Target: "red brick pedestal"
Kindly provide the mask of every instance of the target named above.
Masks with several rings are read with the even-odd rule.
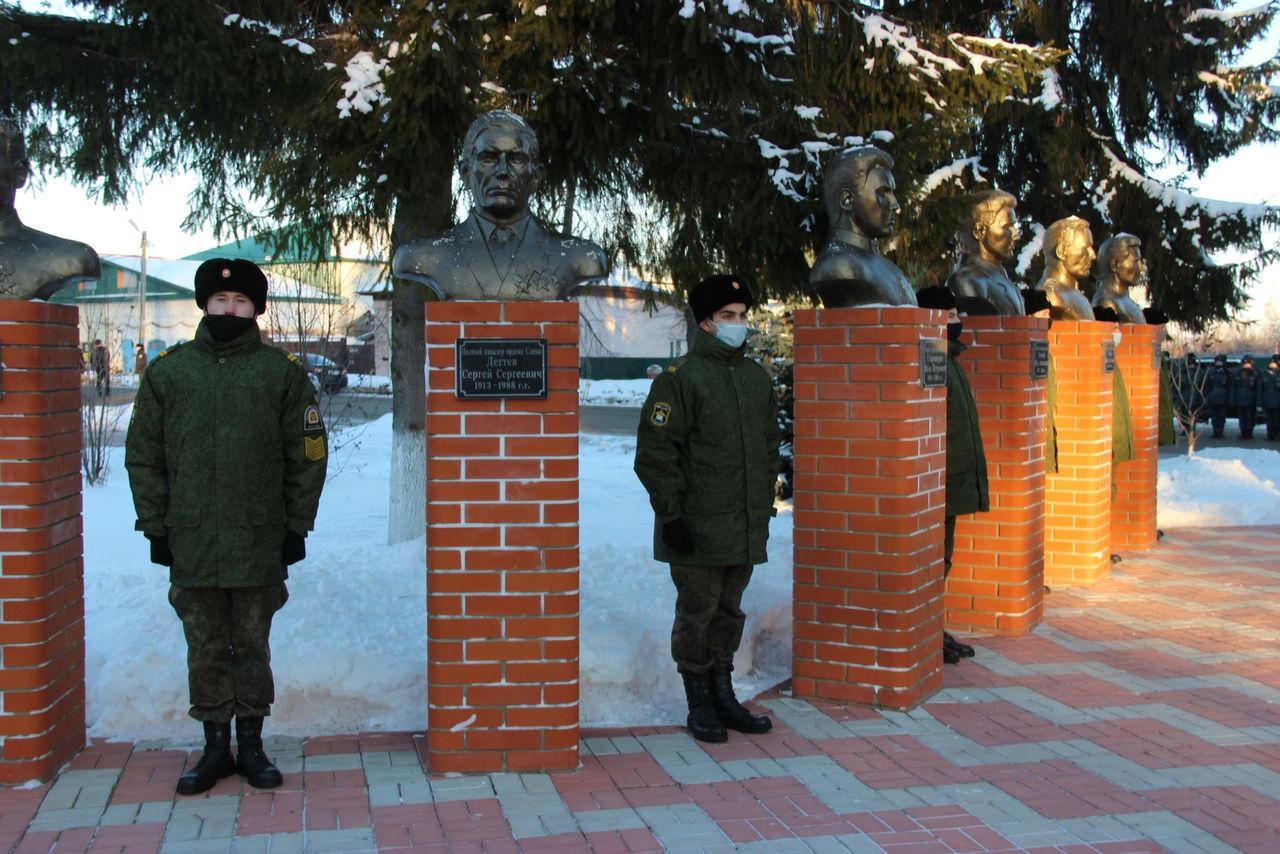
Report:
[[[550,771],[577,767],[579,737],[578,308],[575,303],[442,302],[425,306],[428,373],[427,418],[428,764],[431,772]],[[548,343],[548,398],[460,399],[455,395],[455,342],[460,338],[546,339]]]
[[[793,689],[796,695],[899,709],[915,707],[941,687],[942,575],[946,387],[923,389],[920,380],[920,338],[942,338],[944,313],[913,308],[804,310],[795,312],[795,433]]]
[[[77,309],[36,302],[0,301],[0,480],[0,784],[50,779],[59,767],[85,746],[84,629],[80,461],[81,363]]]
[[[1057,401],[1053,415],[1057,430],[1057,472],[1046,476],[1045,550],[1045,583],[1051,586],[1090,586],[1109,573],[1111,548],[1111,478],[1112,378],[1104,368],[1104,344],[1110,344],[1117,324],[1091,321],[1054,321],[1049,332],[1050,350],[1056,370]]]
[[[1156,490],[1158,463],[1160,348],[1165,336],[1164,326],[1127,324],[1119,327],[1123,337],[1117,349],[1117,362],[1124,378],[1130,407],[1134,452],[1134,459],[1119,466],[1115,472],[1116,490],[1112,499],[1111,534],[1112,549],[1118,551],[1146,551],[1156,544],[1157,511]]]
[[[1040,318],[983,316],[966,318],[963,342],[975,341],[959,358],[974,390],[988,468],[991,512],[958,517],[952,569],[946,585],[947,626],[953,630],[991,634],[1022,635],[1036,627],[1043,613],[1044,529],[1044,448],[1047,408],[1047,378],[1033,376],[1032,341],[1047,342],[1048,320]]]

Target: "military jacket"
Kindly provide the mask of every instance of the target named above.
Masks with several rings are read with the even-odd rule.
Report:
[[[140,384],[127,434],[125,461],[137,516],[136,528],[150,536],[167,535],[174,559],[169,579],[177,586],[221,588],[266,585],[288,577],[280,556],[286,529],[302,534],[312,530],[327,467],[326,436],[310,378],[297,358],[262,343],[257,326],[230,342],[217,342],[200,322],[194,341],[165,351],[151,363]]]
[[[1133,460],[1135,456],[1133,440],[1132,415],[1127,391],[1127,387],[1118,364],[1112,371],[1113,394],[1112,417],[1112,466]]]
[[[1246,371],[1242,369],[1235,379],[1233,387],[1233,404],[1238,407],[1257,406],[1259,393],[1257,372],[1253,371]]]
[[[1231,374],[1226,368],[1215,364],[1208,369],[1208,378],[1205,384],[1205,403],[1210,406],[1219,406],[1231,404],[1233,380]]]
[[[1259,404],[1265,409],[1280,409],[1280,371],[1274,371],[1268,368],[1259,377]]]
[[[946,482],[945,516],[956,516],[989,510],[989,489],[987,465],[979,424],[976,400],[966,375],[956,358],[967,348],[959,342],[950,341],[947,365]]]
[[[695,330],[690,354],[673,362],[655,379],[641,412],[634,469],[649,495],[655,515],[654,550],[655,560],[707,566],[754,564],[765,562],[769,522],[774,513],[775,486],[780,464],[776,395],[767,372],[744,354],[743,348],[732,348],[699,328]],[[674,553],[661,540],[661,525],[682,517],[692,533],[696,548],[690,553]]]

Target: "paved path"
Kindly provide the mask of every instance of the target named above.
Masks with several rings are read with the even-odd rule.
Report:
[[[702,745],[672,728],[584,731],[581,767],[574,773],[435,777],[424,770],[420,734],[388,733],[268,741],[269,750],[287,776],[283,789],[253,791],[233,777],[202,797],[174,798],[173,782],[196,755],[189,745],[94,743],[49,785],[0,791],[0,847],[19,851],[222,852],[375,851],[470,852],[809,851],[972,852],[1017,849],[1064,852],[1280,850],[1280,527],[1174,531],[1149,555],[1129,555],[1095,589],[1054,591],[1042,626],[1029,638],[978,639],[978,657],[946,669],[945,688],[926,705],[906,715],[804,702],[776,690],[757,699],[775,717],[775,731],[763,737],[732,735],[727,745]]]

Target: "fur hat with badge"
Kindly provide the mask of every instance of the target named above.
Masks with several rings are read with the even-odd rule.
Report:
[[[194,276],[195,300],[199,308],[205,309],[209,298],[216,293],[226,291],[243,294],[254,302],[256,316],[265,313],[267,298],[267,278],[261,269],[251,261],[240,259],[213,258],[205,261],[197,269]]]
[[[734,303],[743,303],[748,309],[753,306],[754,300],[749,288],[740,278],[731,274],[717,274],[705,278],[690,290],[688,302],[693,314],[695,323],[699,323],[724,306]]]

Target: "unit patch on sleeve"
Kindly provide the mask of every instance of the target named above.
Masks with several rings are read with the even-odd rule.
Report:
[[[665,427],[669,422],[672,409],[671,404],[664,402],[654,402],[650,416],[650,420],[652,424],[658,427]]]
[[[304,453],[307,459],[314,462],[324,459],[326,455],[325,440],[324,436],[304,436]]]
[[[305,432],[312,432],[323,431],[324,427],[320,413],[317,404],[308,405],[304,413],[304,423],[303,428]]]

